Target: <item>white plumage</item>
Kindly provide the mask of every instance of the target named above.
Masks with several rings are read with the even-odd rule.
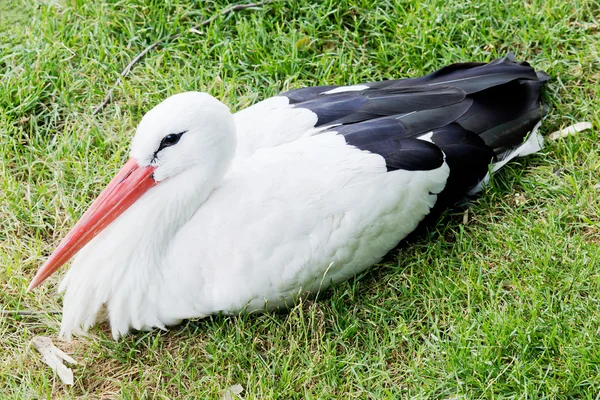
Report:
[[[541,120],[539,94],[547,76],[509,57],[486,64],[458,64],[422,78],[347,86],[300,89],[274,97],[232,115],[227,107],[206,93],[188,92],[172,96],[148,112],[141,121],[132,142],[130,159],[39,270],[29,289],[36,287],[74,255],[74,262],[58,289],[65,292],[61,336],[84,333],[99,320],[109,319],[115,339],[133,329],[165,328],[187,318],[203,317],[218,312],[258,311],[290,306],[301,296],[314,293],[359,274],[376,262],[427,219],[485,183],[490,163],[500,157],[494,171],[512,158],[538,151],[541,143],[536,132],[523,144],[527,131]]]
[[[106,305],[114,337],[132,329],[146,329],[175,324],[186,318],[201,317],[219,311],[233,313],[291,305],[299,295],[324,289],[333,283],[345,280],[374,264],[412,230],[435,203],[435,194],[443,189],[449,171],[446,164],[432,171],[387,171],[382,157],[346,145],[344,137],[331,132],[302,138],[274,147],[277,139],[267,133],[262,134],[259,148],[248,156],[234,156],[227,146],[235,141],[235,132],[228,123],[219,127],[205,123],[214,113],[216,100],[200,93],[185,93],[169,98],[145,117],[134,138],[131,153],[141,164],[146,163],[163,136],[172,131],[188,130],[179,143],[158,159],[157,178],[169,177],[149,191],[79,252],[59,289],[65,291],[62,334],[66,336],[86,330],[95,323],[98,312]],[[302,115],[316,123],[316,115],[303,109]],[[306,132],[313,126],[300,123],[301,129]],[[172,120],[180,124],[174,129],[166,122]],[[223,111],[219,119],[232,118]],[[195,127],[194,121],[204,121]],[[201,141],[204,146],[192,146]]]

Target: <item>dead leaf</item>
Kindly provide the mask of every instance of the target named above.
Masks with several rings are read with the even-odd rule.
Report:
[[[522,194],[520,193],[516,193],[514,196],[514,201],[517,206],[520,206],[526,203],[527,202],[527,198]]]
[[[598,30],[598,24],[587,22],[585,22],[573,21],[569,23],[569,26],[578,28],[582,28],[584,30],[589,31],[593,31],[591,32]]]
[[[467,225],[469,221],[469,210],[467,209],[464,210],[462,221],[463,225]]]
[[[231,386],[223,392],[221,399],[222,400],[229,400],[242,399],[244,398],[240,395],[244,390],[241,384],[236,384]]]
[[[560,138],[566,137],[566,136],[575,134],[582,131],[587,130],[592,128],[592,124],[588,122],[580,122],[575,124],[561,130],[551,133],[548,137],[549,140],[556,140]]]
[[[312,45],[310,37],[306,36],[304,36],[298,40],[295,45],[298,50],[306,50]]]
[[[336,47],[336,43],[333,41],[325,41],[323,45],[323,51],[325,52],[329,52],[334,51]]]
[[[63,360],[71,364],[77,364],[74,359],[55,346],[50,338],[39,336],[37,336],[32,339],[33,346],[41,353],[43,361],[46,364],[54,371],[55,371],[63,383],[69,385],[73,385],[73,375],[72,370],[63,364]]]

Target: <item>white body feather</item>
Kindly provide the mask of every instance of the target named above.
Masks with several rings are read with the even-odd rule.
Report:
[[[133,329],[147,329],[175,324],[186,318],[200,317],[219,312],[233,313],[289,306],[301,295],[315,292],[356,275],[378,261],[403,238],[412,231],[435,203],[436,195],[444,188],[449,172],[447,164],[430,171],[387,171],[383,157],[347,145],[343,137],[332,132],[307,137],[317,118],[311,111],[289,107],[285,98],[272,98],[235,115],[239,143],[236,156],[223,153],[223,160],[215,159],[211,170],[199,163],[156,185],[79,252],[59,288],[65,292],[61,335],[86,332],[101,315],[105,305],[115,338]],[[212,151],[221,154],[218,145]],[[132,154],[136,152],[136,137]]]

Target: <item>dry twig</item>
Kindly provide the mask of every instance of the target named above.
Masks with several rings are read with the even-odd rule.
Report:
[[[592,124],[589,122],[580,122],[560,130],[552,133],[548,135],[548,139],[552,141],[558,140],[559,138],[563,138],[592,128]]]
[[[61,314],[61,311],[38,311],[16,310],[0,310],[0,315],[3,316],[22,316],[45,315],[56,315]]]
[[[116,88],[121,82],[122,78],[125,78],[130,72],[133,66],[138,62],[149,52],[157,47],[161,44],[174,40],[182,36],[184,32],[180,32],[159,40],[158,40],[147,47],[131,60],[131,61],[123,70],[110,89],[107,93],[104,99],[95,109],[92,114],[92,116],[97,114],[110,102],[113,93]],[[220,16],[250,8],[260,7],[278,0],[265,0],[254,3],[242,4],[236,4],[223,10],[219,13],[216,13],[209,18],[196,25],[193,26],[186,31],[198,33],[198,28],[208,25]]]

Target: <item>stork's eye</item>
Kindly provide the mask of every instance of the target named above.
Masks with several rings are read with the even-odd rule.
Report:
[[[161,142],[157,151],[157,153],[164,148],[177,144],[183,134],[188,131],[183,131],[183,132],[172,134],[170,134],[164,137]]]
[[[169,134],[163,139],[162,143],[166,144],[164,145],[169,145],[177,143],[179,139],[179,136],[174,134]]]

